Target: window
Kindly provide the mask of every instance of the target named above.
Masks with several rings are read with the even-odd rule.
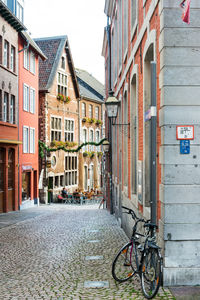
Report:
[[[5,39],[4,44],[4,57],[3,64],[7,69],[9,66],[9,44]]]
[[[83,102],[82,105],[82,117],[86,117],[86,103]]]
[[[78,166],[77,156],[66,156],[65,159],[65,184],[66,186],[77,185]]]
[[[28,71],[29,67],[29,53],[28,49],[25,49],[24,52],[24,69],[25,67]],[[25,48],[25,45],[24,46]]]
[[[65,69],[65,59],[66,58],[62,57],[61,66],[62,69]]]
[[[10,123],[13,124],[15,123],[15,96],[13,95],[11,95],[10,108]]]
[[[86,143],[87,141],[87,129],[83,129],[83,143]],[[84,146],[83,149],[83,151],[86,151],[87,150],[87,146]]]
[[[61,74],[63,73],[58,72],[58,94],[63,94],[61,95],[67,96],[68,90],[67,88],[68,84],[68,80],[67,75]]]
[[[57,140],[55,141],[61,141],[61,118],[55,117],[51,117],[51,141]]]
[[[96,132],[96,138],[95,136],[96,140],[96,143],[99,143],[100,141],[100,132],[98,129]],[[97,151],[99,151],[99,148],[100,146],[95,147],[97,148]]]
[[[32,88],[30,88],[30,111],[31,113],[35,113],[35,90]]]
[[[94,134],[93,130],[90,130],[89,133],[89,142],[94,142]],[[95,150],[94,149],[94,146],[93,145],[89,145],[90,152],[91,151]]]
[[[17,0],[16,12],[16,16],[22,23],[23,21],[23,8],[19,3]]]
[[[6,122],[8,121],[8,93],[5,92],[4,95],[3,110],[3,121]]]
[[[11,71],[15,72],[15,49],[12,45],[11,47],[11,54],[10,63],[10,67]]]
[[[25,126],[23,126],[23,153],[28,153],[29,151],[29,128]]]
[[[30,153],[35,153],[35,129],[34,128],[30,128]]]
[[[25,84],[24,83],[23,92],[23,108],[25,111],[29,111],[29,87]]]
[[[95,117],[98,121],[99,117],[99,107],[97,105],[95,108]]]
[[[35,55],[31,50],[30,57],[30,70],[34,75],[35,73]]]
[[[74,120],[65,119],[65,143],[66,141],[73,142],[74,140]]]
[[[91,105],[89,105],[89,118],[92,118],[93,116],[93,106]]]
[[[55,176],[55,188],[58,188],[59,186],[59,176]]]

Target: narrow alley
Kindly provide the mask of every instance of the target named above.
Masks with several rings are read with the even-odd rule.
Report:
[[[110,215],[106,210],[98,209],[97,205],[78,206],[62,205],[52,205],[48,206],[42,206],[15,213],[8,213],[5,220],[4,215],[0,215],[0,259],[1,263],[0,270],[1,275],[0,280],[0,299],[4,300],[17,299],[37,299],[144,299],[141,292],[139,280],[136,278],[122,284],[117,284],[112,277],[111,272],[111,264],[115,254],[127,239],[125,234],[118,224],[114,216]],[[173,299],[169,291],[161,288],[159,292],[159,296],[154,299]]]

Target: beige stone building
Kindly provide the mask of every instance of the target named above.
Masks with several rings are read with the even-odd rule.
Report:
[[[72,153],[67,152],[61,149],[76,149],[79,141],[79,116],[78,107],[79,91],[74,66],[67,36],[54,37],[35,39],[35,41],[48,58],[45,62],[40,61],[39,86],[39,138],[52,152],[46,151],[44,157],[40,159],[40,181],[43,174],[43,184],[40,185],[40,201],[46,203],[50,194],[47,190],[52,189],[54,197],[65,187],[71,192],[78,187],[78,155],[76,152]]]

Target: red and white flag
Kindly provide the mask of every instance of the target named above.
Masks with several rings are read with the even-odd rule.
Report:
[[[183,10],[182,19],[182,20],[188,24],[190,23],[190,6],[191,0],[183,0],[180,5],[181,9]]]

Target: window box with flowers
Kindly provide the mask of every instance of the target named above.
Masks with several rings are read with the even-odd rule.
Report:
[[[57,98],[59,101],[64,101],[65,96],[61,94],[59,94],[58,93]]]
[[[102,152],[97,152],[98,159],[99,158],[101,158],[103,154]]]
[[[92,124],[93,123],[95,123],[95,119],[93,118],[88,118],[88,122]]]
[[[72,99],[68,96],[67,95],[64,99],[65,104],[66,103],[69,103],[71,100]]]
[[[96,122],[95,122],[97,126],[100,125],[102,125],[104,123],[100,120],[96,120]]]
[[[91,151],[89,155],[91,159],[94,157],[95,153],[93,150],[92,153]]]
[[[87,118],[85,117],[83,117],[82,120],[83,123],[87,122]]]

